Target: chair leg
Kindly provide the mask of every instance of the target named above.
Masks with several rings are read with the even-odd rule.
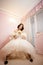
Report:
[[[6,59],[4,62],[4,65],[7,65],[8,63],[8,61]]]
[[[33,62],[33,60],[30,54],[27,54],[26,57],[30,62]]]
[[[8,59],[7,55],[6,58],[4,62],[4,65],[7,65],[8,64],[8,60],[7,57]]]

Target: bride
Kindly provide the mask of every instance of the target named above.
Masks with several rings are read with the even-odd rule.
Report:
[[[6,52],[6,55],[13,54],[14,51],[16,51],[16,53],[18,52],[20,52],[20,53],[23,52],[23,53],[26,53],[25,55],[27,56],[28,55],[30,57],[30,61],[33,61],[33,59],[31,57],[32,54],[34,53],[32,51],[33,50],[33,47],[30,42],[27,41],[27,36],[26,33],[23,30],[24,30],[24,25],[21,23],[17,26],[17,30],[14,31],[13,33],[10,35],[10,42],[7,43],[6,46],[2,49],[8,52]],[[19,57],[21,54],[19,54]],[[18,55],[16,54],[16,55]],[[17,56],[16,57],[17,57]]]

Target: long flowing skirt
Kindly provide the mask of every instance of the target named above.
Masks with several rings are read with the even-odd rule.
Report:
[[[26,53],[28,53],[32,55],[33,55],[34,51],[34,48],[31,43],[26,40],[19,38],[17,39],[13,39],[9,42],[2,48],[2,50],[3,54],[2,52],[3,56],[5,56],[11,53],[16,50],[17,51],[22,51]]]
[[[33,48],[32,44],[26,40],[19,38],[18,39],[14,39],[7,43],[2,49],[5,51],[8,51],[5,53],[10,53],[14,50],[18,51],[22,51],[30,53],[33,52],[34,49]]]

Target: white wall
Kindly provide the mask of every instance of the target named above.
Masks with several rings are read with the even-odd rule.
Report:
[[[15,21],[15,18],[12,16],[4,12],[0,11],[0,47],[4,41],[9,35],[12,31],[14,31],[19,23],[16,19]]]

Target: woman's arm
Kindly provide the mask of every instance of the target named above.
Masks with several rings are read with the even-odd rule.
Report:
[[[23,33],[21,37],[21,38],[26,40],[27,38],[27,37],[26,33]]]
[[[10,40],[18,38],[17,37],[15,30],[10,36],[9,38]]]
[[[22,36],[22,39],[26,39],[26,37],[24,36]]]
[[[9,39],[12,40],[13,38],[13,36],[11,35],[9,35]]]

